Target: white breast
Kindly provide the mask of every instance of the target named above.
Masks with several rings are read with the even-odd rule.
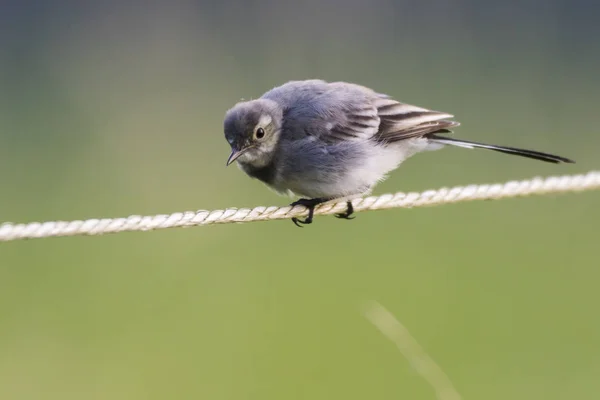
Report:
[[[388,174],[395,169],[404,161],[408,158],[417,153],[428,149],[429,144],[427,139],[419,138],[414,138],[387,146],[373,146],[370,151],[370,155],[364,159],[362,164],[354,166],[339,184],[339,189],[347,188],[351,190],[355,190],[361,187],[369,187],[369,190],[378,183],[386,179]]]
[[[389,173],[395,169],[406,159],[419,152],[427,150],[435,150],[441,146],[432,146],[425,138],[413,138],[386,146],[374,145],[367,147],[363,157],[348,161],[344,173],[338,174],[329,181],[309,182],[298,182],[291,191],[299,197],[349,199],[370,193],[374,186],[386,178]]]

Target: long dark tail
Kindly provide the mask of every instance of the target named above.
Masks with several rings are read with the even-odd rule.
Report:
[[[480,148],[492,150],[508,154],[516,155],[552,163],[575,163],[575,161],[559,156],[536,151],[503,146],[491,145],[469,141],[439,136],[433,134],[425,136],[430,140],[437,143],[456,146],[466,148]]]

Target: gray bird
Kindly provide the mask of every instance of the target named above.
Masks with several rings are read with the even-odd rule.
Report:
[[[232,150],[226,165],[236,162],[246,174],[263,182],[278,193],[302,197],[291,206],[301,205],[308,208],[308,215],[305,220],[292,219],[296,225],[312,223],[315,205],[332,200],[347,200],[347,211],[336,217],[350,219],[353,212],[351,199],[370,193],[373,187],[408,158],[419,152],[439,149],[447,145],[469,148],[482,148],[554,163],[574,163],[569,159],[536,151],[461,140],[442,135],[450,132],[460,123],[449,120],[453,115],[399,102],[386,95],[356,84],[341,82],[329,83],[322,80],[290,81],[267,92],[258,99],[238,103],[226,113],[224,121],[224,134]]]

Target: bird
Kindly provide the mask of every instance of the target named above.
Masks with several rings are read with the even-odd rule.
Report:
[[[346,201],[346,211],[335,216],[342,219],[353,219],[352,199],[370,194],[375,186],[382,181],[403,162],[417,153],[436,150],[449,146],[471,149],[480,148],[552,163],[575,163],[571,159],[537,151],[464,140],[452,137],[453,129],[460,125],[451,114],[400,102],[388,95],[359,84],[339,81],[329,82],[319,79],[289,81],[268,91],[258,98],[239,102],[227,111],[224,118],[224,135],[231,149],[226,165],[236,162],[242,171],[252,178],[257,179],[279,194],[300,198],[289,206],[304,206],[309,210],[305,220],[291,218],[298,227],[312,223],[316,205],[332,201]]]

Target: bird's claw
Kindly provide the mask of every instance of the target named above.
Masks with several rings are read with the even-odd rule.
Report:
[[[343,213],[335,214],[335,217],[339,219],[342,219],[351,220],[355,218],[355,216],[350,216],[354,213],[354,209],[352,203],[353,202],[348,201],[347,204],[347,210]]]
[[[313,219],[314,212],[314,208],[319,204],[323,203],[326,200],[318,198],[316,199],[301,199],[291,204],[292,207],[299,205],[305,206],[308,210],[308,216],[303,220],[299,219],[295,217],[292,218],[292,222],[299,227],[303,227],[299,224],[307,225],[312,223]]]
[[[312,218],[307,218],[303,220],[301,220],[293,216],[292,221],[297,227],[303,228],[303,226],[299,224],[311,224],[312,222]]]
[[[314,210],[317,205],[322,203],[326,201],[326,199],[317,198],[319,199],[301,199],[291,204],[290,206],[295,207],[293,206],[302,205],[308,209],[308,215],[304,220],[294,217],[291,218],[292,222],[297,226],[302,228],[304,225],[311,224],[313,220]],[[347,210],[343,213],[335,214],[335,217],[341,219],[351,220],[355,218],[352,214],[354,213],[354,209],[351,201],[347,201]]]

